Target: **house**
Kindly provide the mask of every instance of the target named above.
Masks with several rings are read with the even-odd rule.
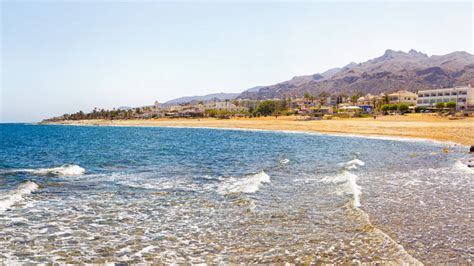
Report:
[[[338,97],[330,96],[325,99],[325,105],[330,106],[335,106],[339,103],[343,101],[342,100],[338,101]]]
[[[362,112],[363,109],[361,107],[357,106],[344,106],[339,109],[344,113],[350,113],[357,114],[361,112]]]
[[[439,89],[423,90],[418,91],[417,107],[433,107],[439,102],[456,102],[456,110],[474,110],[474,89],[469,84],[468,86],[448,88]]]
[[[414,93],[406,90],[401,90],[394,93],[392,93],[388,95],[388,99],[390,104],[397,104],[402,103],[410,105],[416,105],[417,103],[417,94]]]
[[[225,101],[215,101],[206,103],[204,106],[207,109],[214,109],[230,111],[247,111],[248,109],[248,107],[240,106],[241,105],[238,106],[232,102],[227,100]]]
[[[360,110],[364,113],[365,113],[369,114],[373,112],[374,108],[372,105],[361,105],[357,106],[359,107],[363,110]]]
[[[363,109],[358,106],[344,106],[340,108],[339,107],[338,112],[339,114],[344,116],[353,117],[357,116],[364,111],[363,110]]]
[[[357,102],[358,105],[361,106],[369,106],[369,105],[373,107],[376,101],[378,101],[382,98],[377,96],[376,96],[369,93],[370,94],[368,94],[364,96],[359,98]]]

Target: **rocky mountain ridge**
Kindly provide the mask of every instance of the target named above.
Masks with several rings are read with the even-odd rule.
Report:
[[[466,52],[455,52],[444,55],[435,55],[429,56],[413,49],[408,52],[389,50],[381,56],[362,63],[351,63],[341,68],[334,68],[319,74],[300,76],[295,77],[290,80],[267,86],[263,86],[257,91],[245,91],[236,98],[245,99],[261,99],[284,98],[294,96],[301,96],[306,92],[316,95],[322,92],[327,92],[331,94],[342,94],[351,95],[357,93],[368,94],[366,93],[376,94],[401,90],[416,91],[422,89],[438,88],[474,84],[474,56]]]

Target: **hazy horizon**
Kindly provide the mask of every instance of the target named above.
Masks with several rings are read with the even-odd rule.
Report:
[[[89,111],[95,107],[106,108],[149,105],[156,100],[163,102],[179,97],[224,92],[236,93],[255,86],[268,85],[290,79],[294,76],[318,73],[353,62],[361,62],[382,55],[386,49],[408,51],[412,49],[431,55],[462,51],[473,53],[473,4],[469,2],[445,3],[440,2],[430,3],[389,2],[385,3],[309,3],[241,2],[225,3],[207,2],[179,3],[157,2],[122,3],[110,2],[23,2],[3,1],[1,5],[1,61],[0,122],[29,122],[80,110]]]

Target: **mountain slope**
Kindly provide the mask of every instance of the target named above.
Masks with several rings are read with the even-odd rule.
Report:
[[[171,105],[183,103],[204,101],[202,102],[213,100],[215,99],[220,100],[224,100],[228,99],[231,100],[236,98],[239,94],[240,93],[213,93],[215,94],[211,94],[200,96],[188,96],[177,98],[166,102],[162,105]]]
[[[351,63],[343,67],[329,70],[320,74],[298,76],[286,81],[276,84],[262,87],[256,92],[244,92],[237,98],[252,98],[259,99],[282,98],[293,96],[302,96],[306,91],[316,95],[324,91],[333,94],[344,94],[367,93],[376,94],[404,89],[412,91],[416,91],[420,89],[446,87],[461,85],[474,84],[474,56],[466,52],[454,52],[449,54],[428,56],[414,50],[407,52],[388,50],[381,56],[362,63]]]

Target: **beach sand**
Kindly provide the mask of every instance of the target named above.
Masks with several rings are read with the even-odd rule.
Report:
[[[452,142],[464,145],[474,145],[474,117],[469,117],[453,120],[433,114],[411,114],[407,115],[379,116],[375,120],[371,117],[367,118],[352,118],[324,120],[300,121],[296,116],[277,117],[242,118],[222,119],[207,118],[193,119],[188,119],[184,118],[174,119],[167,118],[139,120],[97,120],[63,121],[51,123],[50,124],[106,125],[117,126],[157,126],[190,127],[230,128],[243,129],[254,129],[309,132],[364,135],[371,136],[387,136],[413,138],[428,139],[446,142]]]

